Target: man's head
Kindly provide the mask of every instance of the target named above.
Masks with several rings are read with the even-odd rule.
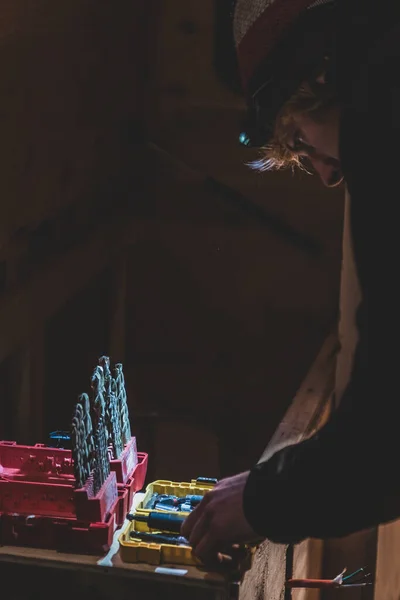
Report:
[[[336,185],[342,180],[338,152],[338,140],[340,111],[336,98],[334,81],[335,65],[334,57],[336,33],[336,0],[237,0],[234,15],[234,30],[242,81],[249,109],[246,131],[241,134],[241,142],[248,146],[261,148],[262,156],[251,166],[265,170],[283,168],[287,166],[304,166],[317,172],[326,185]]]
[[[339,185],[343,179],[339,157],[339,134],[340,108],[336,100],[334,90],[320,78],[318,81],[304,82],[290,99],[283,106],[276,118],[272,135],[269,141],[261,150],[261,158],[250,165],[254,168],[262,171],[296,167],[318,174],[324,184],[330,188]]]

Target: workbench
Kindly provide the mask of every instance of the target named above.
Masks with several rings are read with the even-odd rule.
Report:
[[[0,580],[12,586],[12,593],[8,592],[7,597],[17,600],[124,600],[168,600],[232,600],[238,596],[238,587],[230,583],[228,577],[222,574],[210,572],[191,566],[157,566],[140,563],[125,563],[120,559],[118,538],[122,528],[115,531],[113,543],[108,553],[103,556],[84,555],[61,553],[54,550],[7,546],[0,546]],[[139,493],[135,495],[133,508],[143,499],[144,494]]]

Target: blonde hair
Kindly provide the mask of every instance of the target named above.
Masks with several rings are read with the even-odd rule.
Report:
[[[293,143],[293,137],[296,130],[295,117],[301,114],[312,114],[317,119],[319,111],[334,100],[334,95],[332,90],[329,86],[315,82],[311,83],[307,82],[302,85],[297,91],[283,106],[276,119],[273,137],[269,144],[261,149],[261,158],[248,164],[254,170],[264,171],[277,170],[288,168],[299,168],[307,171],[301,156],[288,146]]]

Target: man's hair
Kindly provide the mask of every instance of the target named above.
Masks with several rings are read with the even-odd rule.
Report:
[[[297,91],[283,106],[276,119],[274,130],[274,134],[269,144],[261,149],[261,158],[248,164],[255,170],[263,171],[278,170],[289,168],[295,169],[296,167],[307,171],[303,158],[297,153],[289,148],[289,144],[293,144],[293,136],[296,130],[295,125],[295,116],[302,114],[312,115],[316,120],[321,109],[331,104],[335,99],[335,93],[330,85],[318,83],[314,81],[303,84]]]

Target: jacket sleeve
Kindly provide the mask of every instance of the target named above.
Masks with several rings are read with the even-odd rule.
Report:
[[[350,86],[350,100],[343,113],[341,128],[341,159],[352,202],[352,233],[356,263],[361,285],[363,299],[356,316],[359,335],[351,379],[338,409],[327,424],[310,439],[279,451],[269,461],[256,465],[251,471],[244,493],[243,505],[246,518],[257,533],[279,543],[296,543],[308,537],[325,538],[343,536],[400,517],[400,441],[399,354],[398,350],[400,302],[399,285],[400,238],[398,213],[400,200],[399,182],[400,166],[400,46],[397,33],[394,42],[379,50]],[[372,310],[373,344],[369,350],[369,325]]]
[[[370,482],[372,464],[375,459],[374,420],[371,413],[367,413],[357,406],[354,399],[366,398],[368,393],[368,383],[365,377],[366,362],[368,354],[367,307],[365,302],[358,312],[359,329],[362,337],[359,343],[352,379],[339,408],[327,425],[311,438],[301,443],[280,450],[269,460],[254,467],[249,476],[244,494],[244,507],[246,518],[257,533],[279,543],[296,543],[307,537],[327,538],[341,536],[370,526],[383,519],[383,507],[380,492],[378,481],[372,487]]]

